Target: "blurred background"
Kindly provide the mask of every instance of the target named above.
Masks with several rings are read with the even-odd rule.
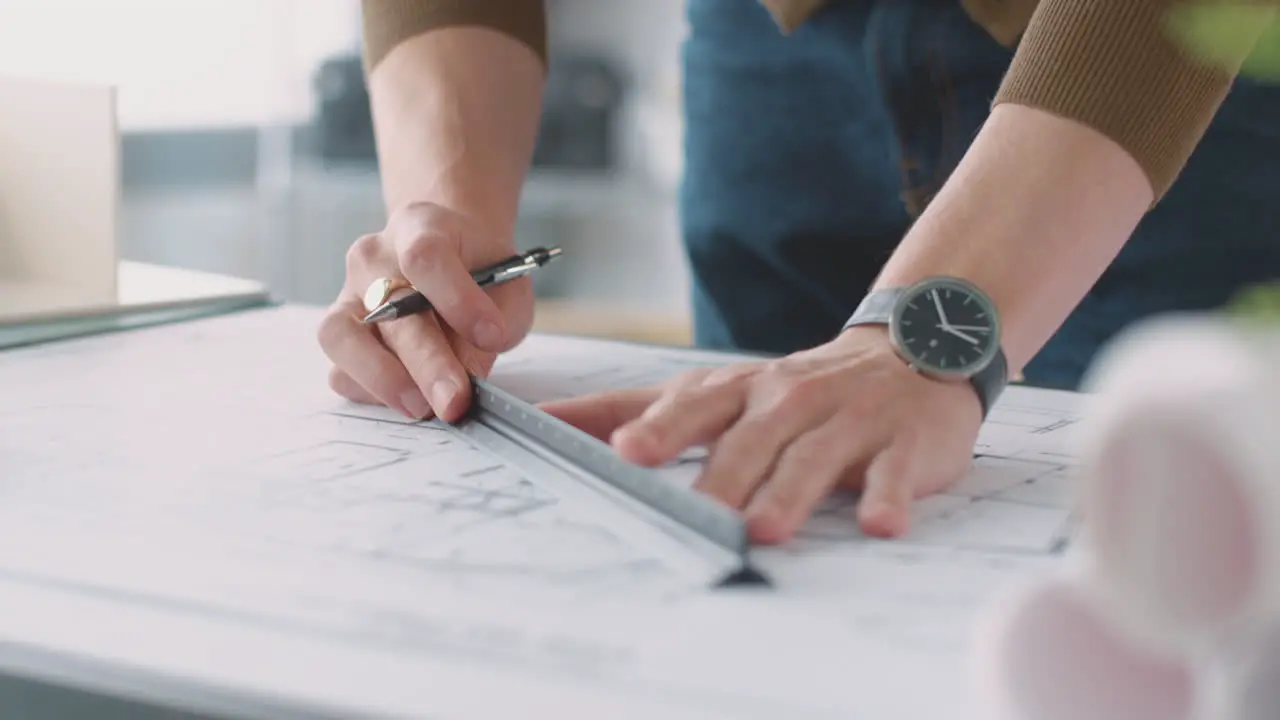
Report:
[[[280,300],[327,305],[341,288],[345,250],[357,236],[381,229],[385,222],[361,65],[360,0],[0,0],[0,74],[106,81],[117,86],[122,158],[121,251],[124,259],[231,275],[261,282]],[[537,275],[538,329],[684,344],[689,336],[686,268],[676,225],[676,190],[680,160],[678,53],[684,28],[682,0],[548,0],[551,69],[545,94],[545,115],[516,233],[520,247],[559,244],[567,258]]]

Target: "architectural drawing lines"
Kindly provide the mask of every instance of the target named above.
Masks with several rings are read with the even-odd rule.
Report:
[[[1073,509],[1053,537],[1050,543],[1049,552],[1053,554],[1061,554],[1069,547],[1074,540],[1081,526],[1081,519],[1078,512]]]
[[[284,477],[298,477],[317,482],[330,481],[368,472],[403,462],[412,455],[411,451],[400,448],[346,440],[333,440],[308,447],[274,455],[265,459],[257,472]]]
[[[474,488],[468,488],[451,497],[435,501],[435,507],[441,511],[464,511],[477,513],[496,518],[511,518],[526,514],[555,503],[555,498],[536,498],[500,490],[489,490]]]
[[[1042,435],[1055,432],[1066,428],[1078,422],[1078,418],[1063,418],[1044,426],[1039,427],[1032,430],[1032,434]]]
[[[420,421],[405,419],[376,418],[352,412],[333,411],[329,411],[323,414],[338,417],[376,423],[383,423],[391,425],[396,425],[408,427],[423,427],[434,429]]]
[[[1032,435],[1049,435],[1063,430],[1079,422],[1081,417],[1073,413],[1067,413],[1049,408],[1015,405],[997,405],[986,421],[987,425],[1013,429]]]

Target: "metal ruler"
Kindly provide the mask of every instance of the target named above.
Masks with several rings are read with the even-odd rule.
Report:
[[[490,451],[519,463],[521,459],[512,455],[533,454],[582,483],[612,499],[625,508],[644,515],[660,529],[675,537],[692,552],[711,556],[728,569],[716,584],[722,586],[770,584],[767,578],[751,565],[749,537],[744,519],[729,508],[696,491],[675,486],[653,470],[621,460],[610,446],[486,381],[472,377],[473,398],[467,415],[453,425],[457,430]]]

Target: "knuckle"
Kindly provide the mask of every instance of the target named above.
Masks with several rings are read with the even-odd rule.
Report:
[[[802,412],[825,403],[830,395],[830,390],[822,379],[803,377],[797,378],[793,377],[788,379],[781,387],[774,400],[771,404],[773,413],[790,414],[796,412]]]
[[[349,379],[343,371],[336,366],[331,366],[328,375],[328,385],[331,390],[336,393],[343,396],[349,397],[348,392],[349,388],[348,383]]]
[[[795,381],[798,374],[785,358],[767,361],[761,366],[754,379],[754,385],[768,395],[777,395],[786,392]]]
[[[684,371],[673,378],[668,386],[673,390],[683,390],[697,387],[703,384],[712,375],[717,371],[709,368],[696,368],[696,369]]]
[[[455,375],[461,371],[462,361],[449,344],[433,332],[427,331],[416,337],[397,344],[396,354],[403,364],[405,358],[412,358],[411,363],[419,369],[424,377],[437,377],[447,375]]]
[[[788,452],[794,462],[801,463],[805,467],[810,467],[816,463],[820,463],[840,453],[841,449],[848,444],[847,434],[833,430],[816,431],[794,443]]]
[[[657,385],[661,392],[661,397],[666,398],[687,392],[691,388],[697,387],[709,371],[703,367],[678,373],[660,381]]]
[[[788,478],[790,482],[778,482],[770,492],[768,506],[772,508],[780,520],[788,518],[800,503],[803,496],[802,488],[795,478]]]
[[[728,384],[744,380],[759,372],[759,368],[754,364],[733,364],[700,371],[702,384],[711,386]]]
[[[401,269],[405,274],[410,276],[428,274],[439,266],[451,249],[446,237],[436,233],[426,232],[420,232],[404,243],[398,258]]]
[[[906,450],[904,446],[898,446],[895,442],[895,447],[885,449],[876,460],[884,474],[897,481],[911,485],[916,485],[917,478],[920,473],[920,467],[912,459],[912,453]]]
[[[667,417],[680,414],[688,401],[688,393],[677,385],[666,389],[646,407],[638,419],[645,422],[656,422]]]
[[[346,325],[343,321],[342,317],[336,310],[331,310],[324,315],[319,323],[316,330],[317,341],[324,350],[331,350],[341,343],[347,332]]]
[[[348,271],[361,269],[372,265],[381,253],[381,247],[382,241],[380,236],[376,234],[367,234],[358,238],[349,247],[346,256],[346,266]]]

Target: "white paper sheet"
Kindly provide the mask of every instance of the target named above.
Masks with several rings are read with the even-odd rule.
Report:
[[[326,386],[327,362],[315,345],[316,309],[282,308],[0,354],[0,580],[12,580],[8,612],[0,612],[0,638],[173,669],[205,682],[401,716],[490,717],[507,703],[552,702],[558,712],[751,717],[983,717],[970,701],[964,666],[973,616],[1004,584],[1055,564],[1068,518],[1066,484],[1071,462],[1064,439],[1080,412],[1074,395],[1010,388],[984,429],[974,473],[950,493],[919,502],[913,532],[899,541],[870,541],[856,531],[848,498],[834,498],[793,545],[756,552],[777,587],[748,596],[712,594],[686,566],[623,516],[551,478],[531,477],[430,426],[414,426],[385,409],[352,406],[336,398]],[[725,361],[725,356],[581,339],[536,337],[501,360],[493,381],[531,400],[654,381],[698,363]],[[245,655],[308,646],[289,660],[309,668],[317,688],[308,695],[284,673],[248,664],[242,672],[190,654],[211,637]],[[154,638],[126,645],[96,633],[56,637],[40,609],[58,607],[47,594],[107,623],[115,612]],[[399,686],[396,673],[355,682],[346,674],[393,658],[421,669],[431,690]],[[558,665],[529,650],[528,632],[541,623],[574,659]],[[605,644],[628,660],[616,664],[572,649]],[[32,654],[0,654],[0,663],[31,663]],[[691,465],[673,470],[673,482],[688,481]]]
[[[1074,464],[1069,439],[1083,412],[1082,397],[1075,393],[1012,386],[1006,391],[979,433],[973,470],[960,484],[945,493],[918,501],[909,536],[894,541],[895,546],[939,547],[996,556],[1050,557],[1062,551],[1071,535],[1070,473]],[[529,400],[542,401],[611,388],[632,387],[660,381],[684,370],[734,360],[734,356],[712,352],[680,350],[625,343],[602,343],[591,339],[557,338],[552,342],[530,343],[505,358],[494,378],[495,382]],[[811,552],[828,552],[854,545],[857,553],[877,543],[861,535],[852,521],[853,500],[846,496],[831,499],[802,532],[800,546]],[[788,571],[793,551],[760,553],[766,565]],[[698,471],[696,463],[671,469],[672,482],[689,484]],[[772,559],[776,555],[789,558],[777,564]]]

